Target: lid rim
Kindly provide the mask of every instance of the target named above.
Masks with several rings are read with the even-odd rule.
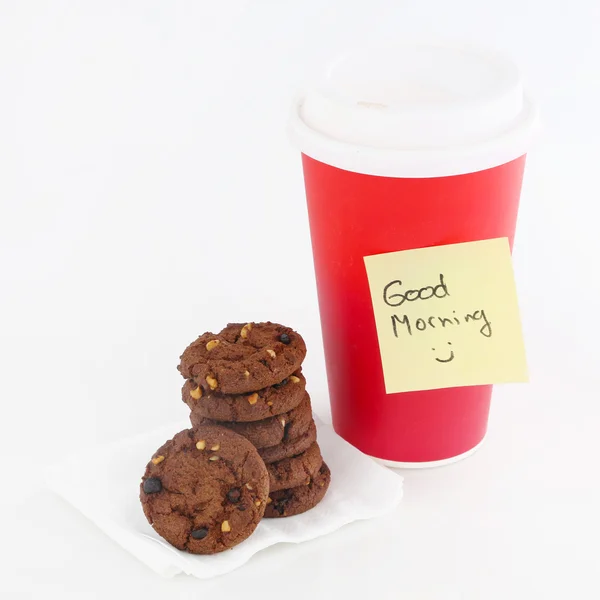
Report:
[[[523,110],[511,128],[498,135],[485,140],[467,144],[425,149],[400,149],[380,148],[341,141],[309,127],[299,115],[305,96],[299,96],[294,103],[291,117],[288,124],[288,134],[294,146],[309,157],[340,169],[369,175],[404,178],[430,178],[457,175],[481,171],[507,163],[527,153],[539,127],[539,112],[537,106],[525,93],[523,99]]]

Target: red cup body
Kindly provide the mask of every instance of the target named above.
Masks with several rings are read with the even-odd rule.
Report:
[[[486,435],[492,385],[386,394],[370,291],[363,257],[402,250],[503,237],[507,237],[512,248],[525,161],[525,156],[494,168],[467,174],[436,178],[396,178],[375,176],[346,171],[320,162],[303,154],[302,156],[333,423],[336,432],[366,454],[390,461],[417,463],[443,460],[458,456],[474,448]]]

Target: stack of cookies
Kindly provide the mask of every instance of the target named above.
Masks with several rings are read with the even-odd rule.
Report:
[[[156,532],[176,548],[195,554],[211,554],[232,548],[250,536],[263,517],[288,517],[308,511],[320,502],[329,486],[330,474],[317,443],[317,432],[301,366],[307,351],[302,337],[290,328],[272,323],[230,324],[218,334],[205,333],[185,349],[178,368],[186,380],[183,389],[183,400],[191,409],[192,428],[181,431],[159,448],[146,467],[140,487],[140,498],[146,517]]]
[[[183,400],[191,410],[192,428],[179,433],[157,450],[146,468],[140,488],[140,498],[147,520],[161,536],[179,549],[198,554],[212,554],[233,547],[251,535],[262,518],[286,517],[302,513],[316,506],[325,495],[330,481],[330,472],[321,455],[309,397],[300,368],[307,352],[303,338],[290,328],[269,322],[265,323],[230,324],[218,334],[205,333],[185,349],[178,369],[186,380],[182,390]]]

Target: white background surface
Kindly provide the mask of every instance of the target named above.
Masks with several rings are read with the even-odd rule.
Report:
[[[0,1],[0,396],[1,474],[0,597],[5,598],[264,598],[283,594],[286,599],[339,597],[433,599],[599,598],[600,514],[599,303],[598,167],[600,130],[599,4],[591,0],[415,1],[129,1]],[[388,518],[352,525],[326,538],[296,547],[283,545],[264,552],[233,574],[206,583],[184,577],[163,581],[105,537],[40,483],[43,467],[78,449],[186,417],[175,366],[180,352],[196,334],[234,320],[278,319],[299,328],[310,346],[306,369],[317,412],[327,416],[328,403],[299,156],[287,144],[284,128],[291,96],[302,79],[332,54],[356,41],[401,38],[407,35],[467,37],[506,50],[519,62],[543,110],[546,131],[529,159],[514,255],[531,372],[530,385],[497,388],[487,443],[472,459],[441,469],[406,473],[404,506]]]

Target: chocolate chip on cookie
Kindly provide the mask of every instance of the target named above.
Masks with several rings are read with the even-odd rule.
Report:
[[[208,535],[209,531],[207,528],[201,528],[194,530],[190,533],[191,537],[197,540],[201,540],[205,538]]]
[[[217,334],[205,333],[186,348],[182,355],[178,369],[186,379],[192,379],[206,391],[216,391],[226,394],[240,394],[257,391],[280,382],[294,373],[300,366],[306,354],[305,342],[298,333],[287,327],[269,322],[264,323],[230,324]]]
[[[196,398],[192,394],[196,384],[188,380],[182,388],[182,399],[198,417],[204,417],[215,421],[236,422],[248,422],[261,420],[288,412],[298,406],[304,398],[306,381],[300,371],[296,371],[292,376],[288,377],[286,382],[247,394],[226,395],[214,392],[207,392]]]
[[[284,442],[298,437],[302,435],[306,432],[313,421],[312,408],[309,394],[305,393],[304,397],[298,406],[281,416],[285,419],[285,429]]]
[[[232,488],[227,492],[226,496],[228,501],[232,503],[236,503],[240,501],[241,497],[241,492],[240,488]]]
[[[161,480],[157,477],[150,477],[144,481],[143,486],[143,491],[147,494],[152,494],[160,492],[162,489],[162,484]]]
[[[250,442],[234,432],[219,426],[207,425],[179,432],[155,453],[165,458],[157,464],[151,460],[148,464],[140,487],[140,498],[146,517],[157,533],[178,549],[197,554],[213,554],[235,546],[244,540],[253,532],[263,515],[269,490],[269,476],[264,463]]]
[[[315,477],[311,477],[309,483],[292,488],[271,492],[269,497],[270,501],[267,506],[265,512],[265,518],[275,518],[288,517],[305,512],[317,505],[324,497],[328,489],[331,477],[330,470],[324,462]]]

